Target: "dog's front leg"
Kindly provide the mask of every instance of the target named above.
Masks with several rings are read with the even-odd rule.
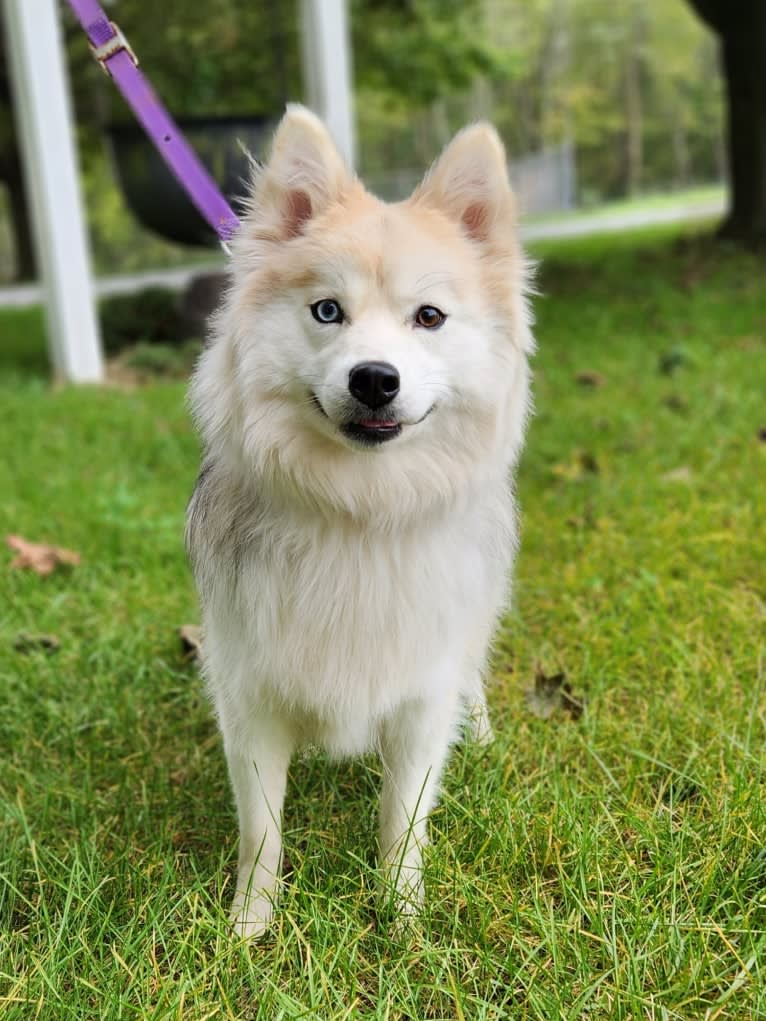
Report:
[[[271,918],[281,872],[281,818],[289,763],[295,740],[281,719],[265,712],[254,720],[248,720],[246,730],[239,720],[236,726],[229,727],[221,720],[227,760],[238,812],[240,837],[237,885],[230,917],[236,932],[247,938],[257,938],[263,934]]]
[[[384,725],[381,737],[383,776],[380,813],[380,842],[381,864],[388,882],[393,888],[397,910],[404,915],[416,913],[423,898],[422,863],[422,849],[427,841],[427,818],[438,796],[439,781],[449,748],[455,734],[459,715],[457,700],[445,697],[442,702],[419,700],[404,704]]]

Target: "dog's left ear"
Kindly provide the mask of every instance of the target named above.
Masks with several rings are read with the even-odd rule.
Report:
[[[257,170],[249,203],[251,225],[256,236],[264,240],[287,240],[303,233],[307,223],[334,202],[339,200],[356,180],[345,164],[324,124],[308,109],[297,104],[290,104],[276,131],[270,161],[262,168]]]
[[[480,242],[491,241],[496,231],[502,231],[505,235],[515,225],[516,207],[508,176],[505,149],[496,131],[491,125],[483,122],[467,127],[457,134],[434,164],[411,199],[437,208],[459,223],[470,238]]]

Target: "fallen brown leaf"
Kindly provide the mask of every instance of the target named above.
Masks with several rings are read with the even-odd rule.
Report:
[[[190,659],[200,660],[202,653],[202,631],[201,627],[194,625],[184,625],[178,628],[178,632],[184,652]]]
[[[674,483],[691,483],[693,476],[692,469],[688,466],[679,466],[679,467],[665,473],[661,476],[662,481]]]
[[[597,371],[586,370],[576,373],[575,380],[579,385],[594,388],[602,386],[606,383],[605,377]]]
[[[5,542],[17,555],[9,566],[15,569],[29,569],[42,576],[50,575],[60,565],[75,566],[79,564],[81,559],[79,553],[52,545],[33,543],[17,535],[8,535]]]
[[[591,451],[575,450],[568,461],[555,464],[551,467],[551,473],[558,478],[568,482],[578,482],[589,474],[599,474],[600,468],[596,457]]]
[[[750,352],[753,351],[759,351],[763,345],[763,337],[756,335],[751,335],[738,338],[734,345],[738,350]]]
[[[689,358],[684,349],[680,347],[676,347],[661,354],[658,360],[658,371],[662,374],[667,375],[671,375],[679,369],[689,364]]]
[[[57,636],[50,634],[31,634],[24,632],[20,632],[16,637],[13,644],[13,648],[17,651],[22,653],[26,653],[34,651],[38,649],[50,653],[59,652],[61,644]]]
[[[664,405],[674,412],[682,413],[688,410],[688,401],[681,395],[673,393],[666,396],[663,400]]]
[[[538,667],[535,677],[534,687],[526,690],[524,695],[527,706],[532,713],[542,719],[549,719],[557,709],[561,709],[574,720],[578,720],[582,715],[584,708],[584,700],[572,694],[571,684],[566,679],[564,671],[548,676]]]

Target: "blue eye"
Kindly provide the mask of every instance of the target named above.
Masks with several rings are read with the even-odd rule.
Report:
[[[323,324],[342,323],[344,319],[344,313],[338,302],[333,299],[325,298],[313,303],[310,308],[313,318],[318,322]]]

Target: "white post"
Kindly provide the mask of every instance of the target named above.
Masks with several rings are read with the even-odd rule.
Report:
[[[36,248],[46,296],[49,340],[54,372],[70,382],[93,382],[103,380],[103,362],[97,323],[73,131],[73,122],[56,0],[5,0],[7,39],[24,166],[35,232]]]
[[[346,0],[302,0],[301,7],[303,65],[308,104],[322,117],[342,154],[352,168],[355,163],[355,138],[352,99],[351,72],[351,55]]]

